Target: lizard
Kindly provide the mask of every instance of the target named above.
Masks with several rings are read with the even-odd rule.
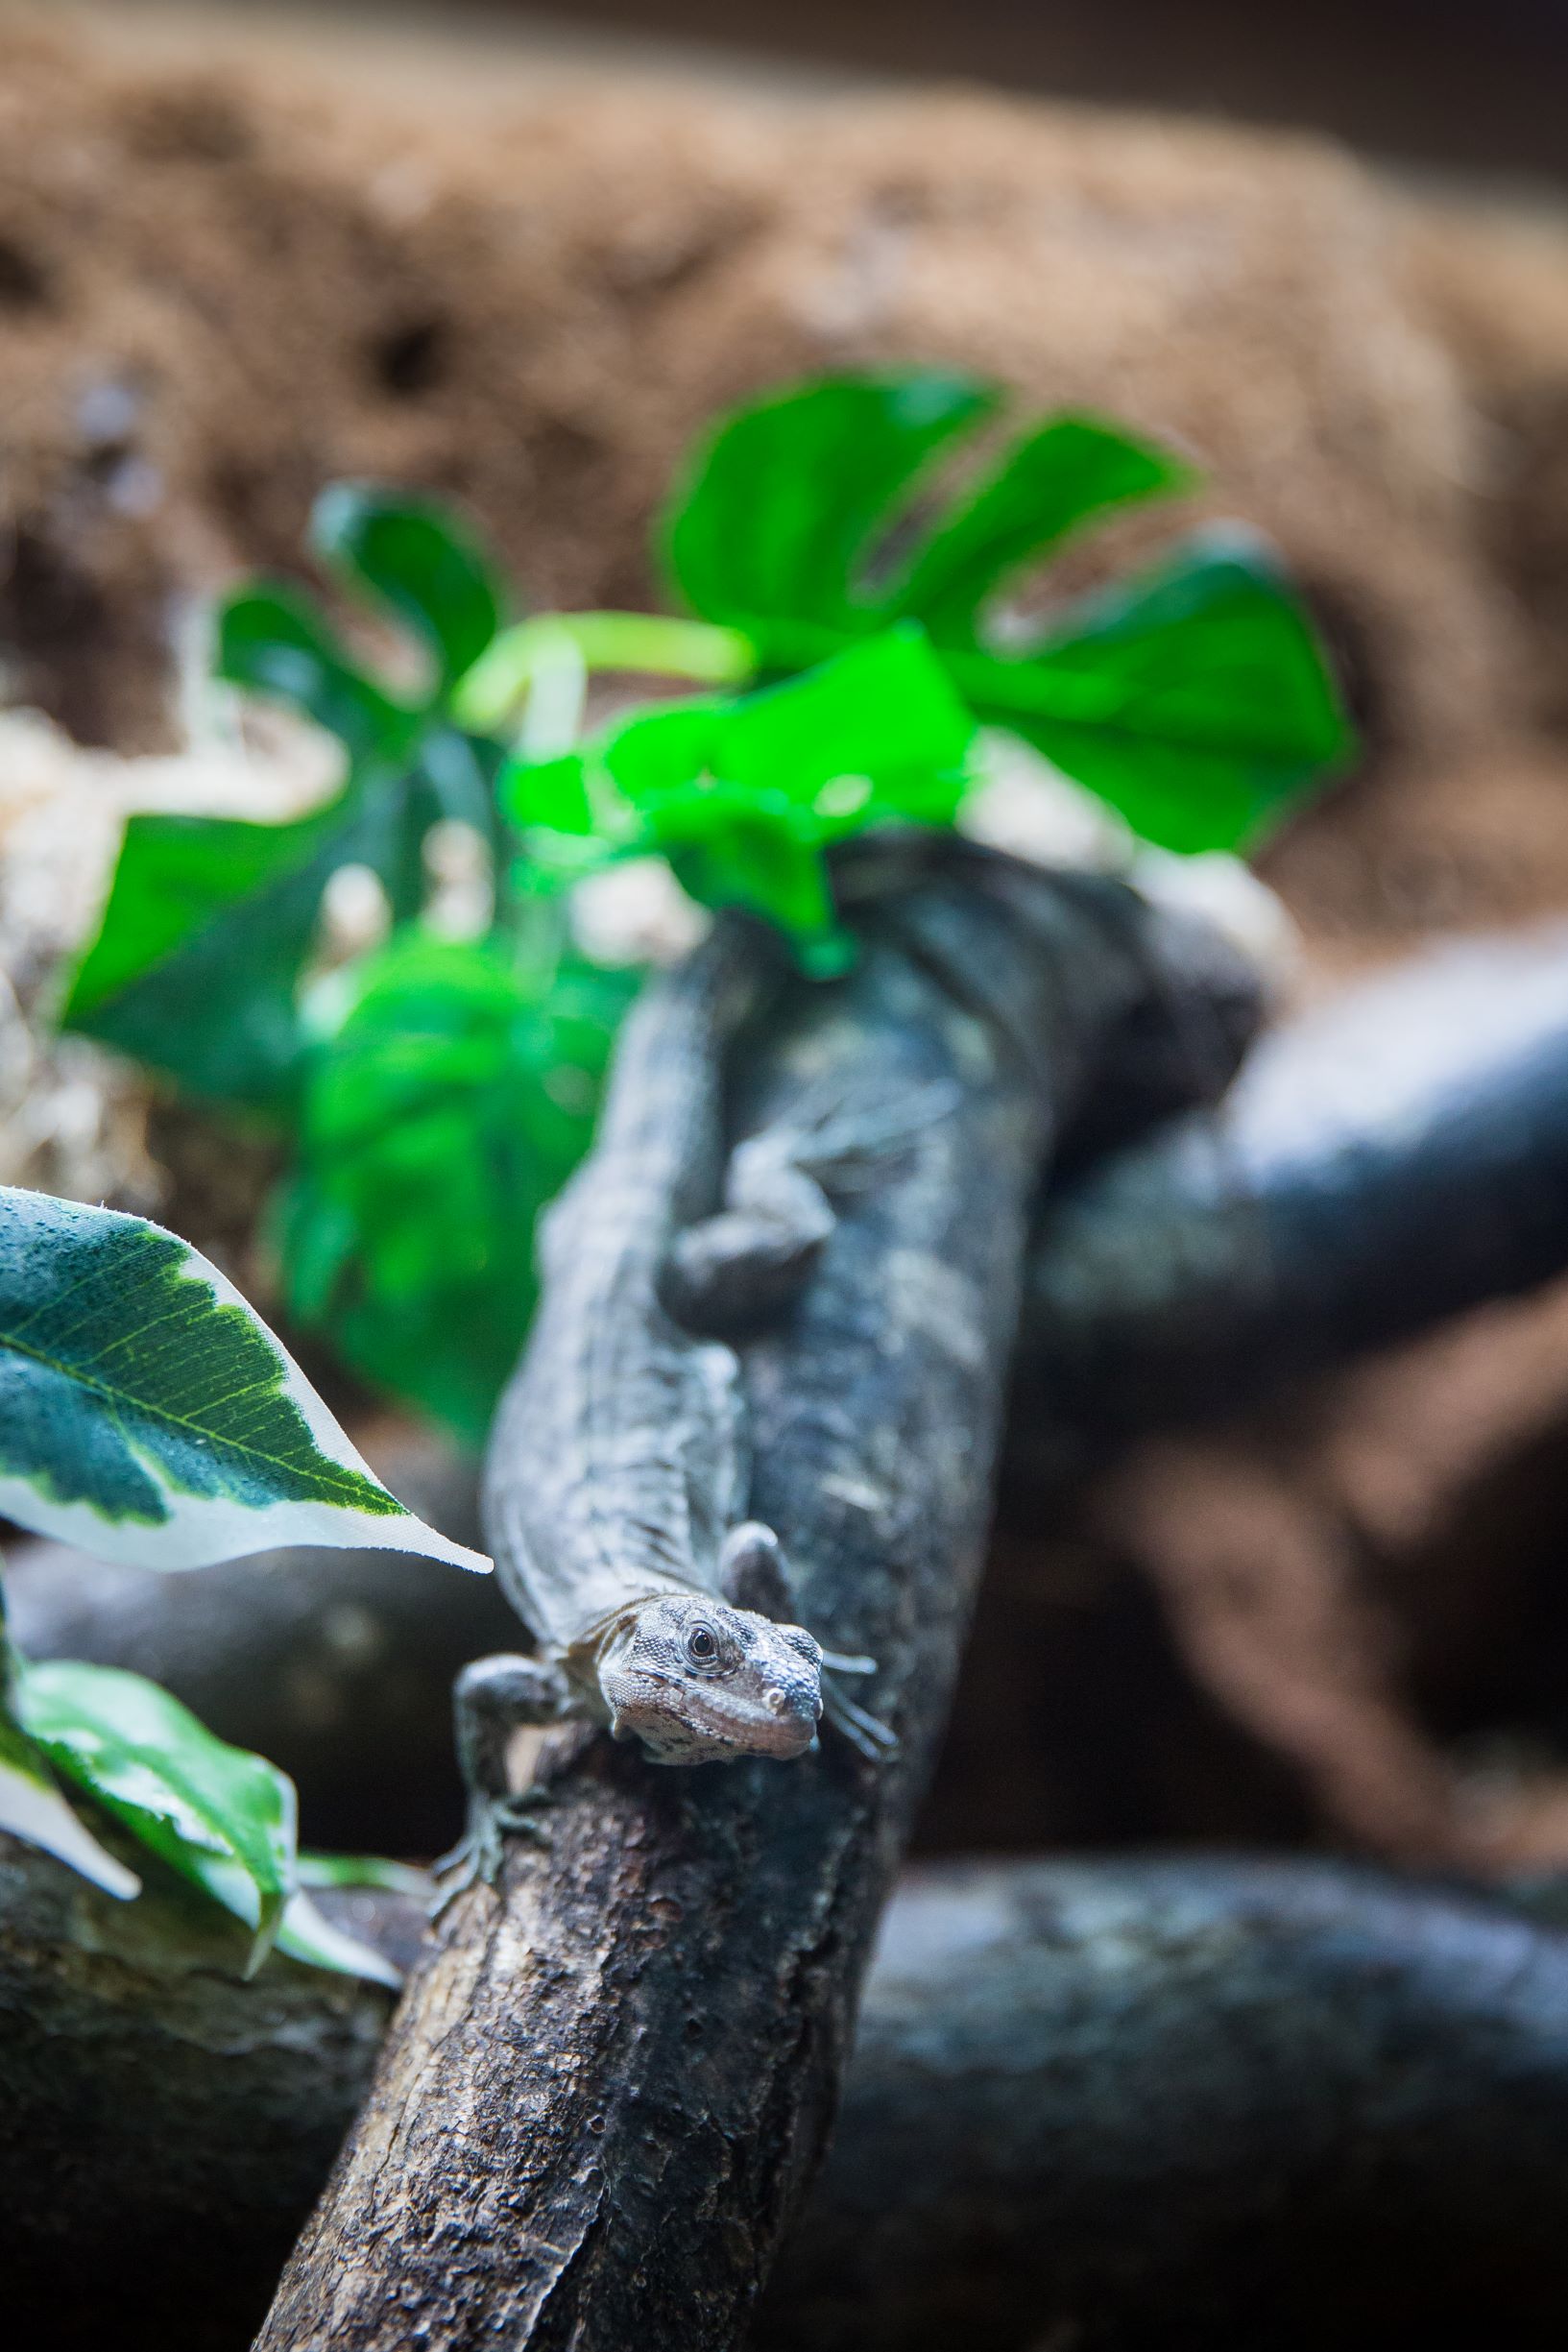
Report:
[[[465,1669],[454,1691],[458,1754],[469,1794],[468,1834],[446,1861],[449,1896],[477,1877],[494,1882],[507,1831],[537,1834],[538,1789],[510,1793],[505,1756],[514,1728],[585,1720],[639,1742],[657,1764],[799,1757],[813,1745],[823,1713],[866,1758],[894,1751],[896,1736],[839,1689],[832,1677],[875,1673],[874,1661],[828,1652],[793,1617],[789,1570],[777,1534],[744,1515],[749,1466],[737,1359],[706,1312],[721,1295],[724,1325],[775,1307],[808,1275],[836,1222],[832,1200],[933,1114],[933,1105],[906,1104],[882,1116],[828,1105],[819,1119],[787,1131],[766,1129],[726,1153],[722,1049],[759,1001],[769,969],[761,931],[730,914],[682,966],[656,979],[634,1003],[618,1038],[593,1152],[545,1215],[541,1233],[542,1295],[529,1344],[498,1407],[487,1453],[484,1520],[501,1588],[535,1638],[535,1653],[484,1658]]]

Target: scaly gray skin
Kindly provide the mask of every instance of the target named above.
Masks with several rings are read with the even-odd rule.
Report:
[[[693,1325],[742,1321],[776,1305],[811,1269],[834,1223],[824,1183],[851,1184],[929,1113],[852,1122],[830,1109],[808,1129],[753,1137],[725,1163],[721,1050],[753,1006],[768,966],[759,934],[729,918],[681,969],[649,984],[624,1023],[593,1153],[547,1216],[543,1240],[543,1289],[529,1346],[497,1411],[487,1456],[484,1519],[502,1589],[535,1637],[537,1655],[479,1660],[458,1680],[457,1748],[470,1794],[470,1833],[451,1858],[455,1886],[496,1873],[503,1831],[529,1831],[538,1793],[507,1794],[506,1744],[515,1726],[586,1719],[640,1741],[657,1763],[796,1758],[812,1745],[823,1711],[869,1757],[888,1752],[893,1735],[822,1679],[823,1671],[874,1672],[872,1661],[830,1656],[790,1616],[788,1574],[774,1533],[744,1518],[749,1462],[736,1355]]]

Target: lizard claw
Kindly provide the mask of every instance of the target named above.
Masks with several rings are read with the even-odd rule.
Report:
[[[898,1752],[900,1743],[896,1734],[851,1699],[825,1675],[822,1685],[825,1717],[847,1741],[868,1761],[884,1762]]]
[[[475,1798],[470,1804],[469,1828],[457,1846],[432,1865],[439,1888],[427,1913],[432,1922],[438,1921],[459,1896],[478,1882],[494,1887],[498,1878],[507,1835],[518,1835],[536,1845],[548,1846],[548,1831],[535,1817],[540,1806],[551,1801],[547,1790],[532,1789],[500,1798]]]

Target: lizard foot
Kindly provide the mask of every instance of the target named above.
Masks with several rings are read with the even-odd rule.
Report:
[[[470,1802],[469,1827],[457,1846],[432,1865],[439,1888],[427,1915],[436,1922],[458,1897],[478,1882],[495,1887],[499,1874],[507,1835],[514,1835],[544,1848],[550,1843],[548,1830],[538,1818],[539,1810],[553,1801],[549,1791],[533,1786],[527,1790],[499,1798],[478,1797]]]
[[[898,1734],[852,1700],[835,1685],[830,1672],[824,1672],[822,1683],[823,1709],[826,1720],[868,1761],[884,1762],[899,1751]],[[854,1661],[856,1672],[869,1667],[871,1661]]]

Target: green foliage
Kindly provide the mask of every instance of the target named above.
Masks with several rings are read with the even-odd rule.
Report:
[[[271,1949],[295,1884],[295,1798],[291,1782],[265,1759],[219,1741],[174,1697],[137,1675],[86,1663],[54,1661],[27,1665],[20,1678],[20,1710],[24,1725],[59,1773],[124,1825],[140,1843],[253,1929],[253,1970]]]
[[[20,1711],[22,1663],[5,1628],[3,1596],[0,1592],[0,1830],[57,1856],[109,1893],[124,1901],[140,1893],[140,1880],[118,1858],[109,1853],[73,1812],[52,1779],[46,1756],[23,1726]]]
[[[533,1235],[537,1217],[587,1149],[614,1027],[633,983],[628,978],[567,962],[547,984],[529,981],[498,942],[456,943],[411,932],[364,962],[351,1009],[313,1063],[302,1111],[297,1165],[278,1200],[277,1220],[288,1310],[302,1325],[330,1332],[341,1357],[367,1379],[421,1405],[477,1444],[520,1346],[535,1296]]]
[[[760,401],[721,423],[673,503],[664,530],[669,570],[692,610],[750,637],[765,668],[796,670],[902,618],[922,621],[977,720],[1012,728],[1161,845],[1189,852],[1243,845],[1315,776],[1348,756],[1350,734],[1307,618],[1270,561],[1240,544],[1192,543],[1156,573],[1041,625],[1024,645],[1001,646],[990,626],[994,607],[1025,567],[1054,551],[1067,536],[1120,507],[1191,488],[1193,476],[1173,459],[1093,418],[1063,416],[1027,430],[968,494],[924,525],[912,553],[896,554],[916,487],[933,456],[996,414],[997,395],[966,379],[916,372],[820,381]]]
[[[295,1540],[420,1549],[473,1566],[485,1564],[423,1527],[378,1484],[272,1334],[215,1268],[175,1236],[137,1218],[0,1187],[0,1512],[39,1532],[84,1542],[106,1557],[164,1567],[189,1567]]]
[[[477,1439],[521,1336],[533,1297],[533,1226],[588,1142],[620,984],[567,961],[547,983],[537,969],[537,897],[627,856],[658,853],[703,905],[750,907],[783,931],[810,973],[841,970],[851,951],[832,906],[824,853],[866,828],[955,821],[977,724],[1009,727],[1164,846],[1192,852],[1250,842],[1313,776],[1346,756],[1350,736],[1305,615],[1265,552],[1242,535],[1191,539],[1155,570],[1026,625],[1004,607],[1025,573],[1115,513],[1194,486],[1184,462],[1096,417],[1062,415],[1027,425],[954,492],[945,473],[1001,415],[1000,393],[962,375],[914,369],[829,378],[764,397],[720,421],[687,471],[663,525],[668,570],[693,618],[608,612],[539,615],[506,626],[502,590],[473,540],[437,506],[402,494],[341,484],[317,501],[310,544],[321,568],[412,636],[426,662],[422,690],[398,692],[359,666],[308,597],[264,585],[231,596],[220,618],[219,669],[228,680],[288,704],[341,739],[348,779],[329,805],[286,826],[172,815],[132,819],[101,931],[78,970],[65,1018],[175,1078],[186,1092],[280,1119],[297,1149],[273,1219],[290,1310],[365,1378]],[[348,1014],[331,1030],[300,1009],[328,882],[344,863],[367,864],[385,885],[392,940],[347,978]],[[424,837],[441,816],[465,818],[490,841],[497,887],[492,935],[460,947],[422,934]],[[581,737],[587,683],[597,670],[683,679],[704,691]]]
[[[378,1485],[272,1335],[212,1267],[175,1237],[132,1217],[0,1188],[0,1512],[44,1533],[81,1540],[102,1557],[167,1567],[190,1566],[293,1540],[422,1550],[477,1568],[488,1564],[425,1528]],[[57,1775],[117,1819],[123,1831],[253,1929],[253,1968],[275,1941],[305,1962],[395,1981],[385,1963],[323,1919],[300,1888],[292,1783],[270,1763],[217,1740],[175,1699],[136,1675],[77,1662],[26,1663],[11,1642],[0,1604],[0,1829],[52,1853],[116,1897],[134,1896],[140,1883],[64,1803]],[[339,1879],[394,1867],[341,1862]]]
[[[280,826],[186,815],[137,814],[131,819],[100,932],[77,969],[62,1019],[171,1077],[191,1096],[278,1113],[298,1092],[307,1042],[298,1000],[317,936],[324,894],[334,872],[348,863],[368,865],[380,879],[397,920],[416,916],[425,896],[422,846],[431,824],[451,816],[472,824],[498,845],[491,783],[499,748],[455,726],[449,710],[452,686],[496,630],[501,595],[475,548],[439,510],[382,493],[338,485],[318,502],[313,542],[321,558],[414,631],[432,657],[424,692],[400,700],[356,667],[323,616],[298,592],[258,586],[230,597],[218,618],[218,672],[227,679],[289,706],[341,739],[350,764],[345,787],[324,810]]]
[[[264,1758],[217,1739],[181,1702],[139,1675],[87,1663],[54,1661],[27,1665],[12,1660],[13,1728],[30,1751],[75,1839],[39,1837],[35,1823],[0,1823],[57,1855],[115,1894],[139,1892],[138,1880],[93,1839],[47,1779],[49,1767],[168,1867],[253,1931],[247,1975],[253,1975],[271,1949],[316,1967],[397,1985],[398,1974],[370,1948],[329,1925],[309,1899],[306,1887],[370,1885],[422,1892],[422,1876],[370,1857],[300,1855],[296,1848],[296,1792],[287,1777]]]
[[[538,862],[567,879],[615,857],[665,854],[689,894],[710,907],[748,905],[791,937],[809,970],[841,969],[849,946],[835,920],[822,858],[829,844],[880,823],[951,824],[962,796],[974,730],[969,715],[919,629],[905,624],[868,641],[795,681],[736,698],[693,700],[633,717],[591,745],[549,763],[514,762],[502,777],[509,807]]]

